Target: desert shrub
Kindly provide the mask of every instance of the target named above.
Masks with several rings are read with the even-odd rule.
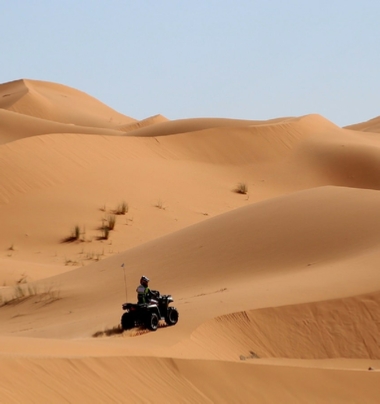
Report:
[[[61,241],[65,243],[72,242],[76,241],[80,239],[80,234],[81,234],[79,225],[76,225],[72,230],[71,235],[65,238]]]
[[[159,199],[156,204],[155,207],[157,207],[157,208],[165,210],[165,208],[163,204],[163,201],[160,199]]]
[[[108,240],[109,236],[110,228],[106,225],[104,226],[103,226],[101,230],[102,230],[102,236],[101,238],[105,240]]]
[[[112,215],[109,215],[107,219],[108,225],[109,230],[114,230],[114,229],[116,222],[116,215],[114,214],[110,214]]]
[[[246,183],[240,182],[242,183],[239,183],[237,187],[236,192],[242,194],[247,194],[248,192],[248,185]]]
[[[80,229],[79,225],[76,225],[74,228],[73,233],[73,237],[76,241],[77,240],[80,238]]]
[[[129,208],[129,207],[127,203],[128,202],[122,201],[119,205],[115,211],[115,214],[120,215],[124,215],[128,212]]]

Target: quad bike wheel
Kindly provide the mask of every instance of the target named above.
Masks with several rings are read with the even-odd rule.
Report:
[[[130,313],[127,312],[123,314],[121,318],[121,325],[123,330],[127,330],[133,328],[135,324],[134,325],[134,321]]]
[[[169,307],[165,319],[167,325],[170,326],[175,325],[178,321],[179,315],[178,311],[174,308],[173,307]]]
[[[146,323],[146,327],[150,330],[152,331],[156,331],[158,327],[159,323],[159,319],[157,314],[155,313],[149,313],[147,317]]]

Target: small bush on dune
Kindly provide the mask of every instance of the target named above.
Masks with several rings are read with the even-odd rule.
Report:
[[[116,221],[116,215],[109,215],[107,219],[103,219],[103,223],[101,228],[100,229],[102,233],[102,236],[98,239],[103,240],[108,240],[108,239],[110,235],[110,231],[115,229]]]
[[[122,202],[121,202],[115,211],[115,214],[118,215],[124,215],[128,212],[129,208],[128,204],[124,201]]]
[[[111,214],[105,219],[104,217],[102,220],[102,225],[100,228],[102,234],[101,237],[97,238],[100,240],[108,240],[109,236],[109,232],[112,230],[114,230],[116,222],[116,216],[115,214]]]
[[[69,242],[73,242],[79,240],[81,234],[79,225],[76,225],[73,229],[71,235],[62,240],[67,243]]]
[[[247,194],[248,192],[248,185],[245,183],[239,183],[236,189],[236,192],[242,194]]]
[[[110,228],[106,225],[104,226],[103,226],[101,230],[102,230],[102,235],[101,239],[106,240],[108,240],[109,236]]]
[[[74,228],[74,236],[77,241],[80,237],[80,229],[78,225],[77,224]]]
[[[109,231],[110,230],[114,230],[114,229],[116,222],[116,215],[114,214],[110,214],[112,215],[109,215],[107,220],[108,224]]]
[[[162,200],[160,198],[155,205],[155,207],[157,207],[159,209],[165,210],[165,208]]]

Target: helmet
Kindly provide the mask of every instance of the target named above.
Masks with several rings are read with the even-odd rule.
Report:
[[[147,277],[143,275],[140,280],[140,284],[144,285],[147,284],[148,284],[149,280],[149,278],[147,278]]]

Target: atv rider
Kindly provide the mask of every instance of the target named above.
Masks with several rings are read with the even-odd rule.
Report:
[[[154,296],[152,292],[149,288],[148,286],[149,280],[146,276],[142,276],[140,280],[140,284],[137,288],[136,290],[137,294],[138,304],[142,304],[149,303],[152,297]]]

